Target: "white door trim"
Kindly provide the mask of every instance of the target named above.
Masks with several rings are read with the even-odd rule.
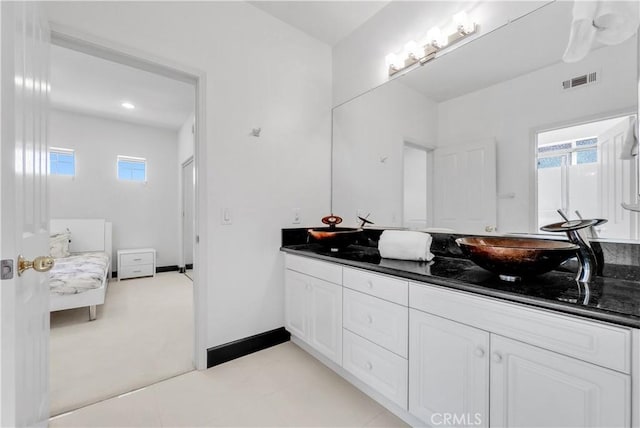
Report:
[[[180,249],[179,266],[182,270],[182,268],[186,268],[185,243],[185,215],[184,217],[185,209],[185,185],[184,176],[185,168],[189,165],[194,163],[194,157],[190,156],[181,164],[180,175],[180,236],[179,238],[181,246]]]
[[[195,232],[196,238],[193,279],[194,293],[194,364],[197,370],[207,369],[207,313],[206,309],[207,295],[207,241],[206,166],[206,73],[202,71],[166,58],[161,58],[146,52],[108,40],[102,39],[75,29],[50,22],[52,44],[72,49],[175,79],[195,84],[196,92],[194,149],[195,187]]]

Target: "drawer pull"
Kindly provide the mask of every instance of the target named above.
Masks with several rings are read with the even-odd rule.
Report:
[[[141,273],[141,270],[134,270],[133,273]]]
[[[140,258],[135,258],[137,259],[133,259],[133,261],[142,261],[142,259]]]
[[[373,288],[373,284],[372,280],[367,280],[366,284],[367,286],[367,288],[371,289]]]
[[[481,347],[477,347],[474,353],[475,353],[476,356],[480,358],[484,357],[485,353],[484,349]]]
[[[503,358],[498,352],[494,352],[493,355],[493,361],[496,363],[501,363],[503,359]]]
[[[373,319],[372,315],[367,315],[367,321],[369,324],[373,324],[374,319]]]
[[[368,361],[365,365],[365,366],[370,372],[373,368],[373,364],[372,363]]]

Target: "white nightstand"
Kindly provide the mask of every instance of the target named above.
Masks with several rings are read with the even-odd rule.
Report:
[[[141,249],[117,250],[117,258],[118,280],[130,278],[134,278],[148,276],[155,276],[156,266],[156,253],[155,249],[149,248],[145,248]]]

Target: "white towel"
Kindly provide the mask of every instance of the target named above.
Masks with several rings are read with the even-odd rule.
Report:
[[[573,17],[568,45],[563,56],[563,60],[568,63],[580,61],[588,54],[595,40],[607,45],[615,45],[624,42],[636,33],[640,22],[639,10],[637,1],[610,1],[606,0],[592,1],[578,1],[574,1]]]
[[[575,1],[573,8],[573,20],[571,24],[569,40],[568,45],[563,56],[563,60],[568,63],[576,62],[584,58],[590,50],[595,37],[596,29],[593,25],[593,20],[597,10],[598,5],[596,1]]]
[[[616,45],[625,41],[634,35],[637,31],[640,21],[638,1],[620,1],[600,0],[598,3],[598,9],[593,20],[593,24],[597,29],[596,36],[596,40],[607,45]]]
[[[381,235],[379,240],[378,247],[381,257],[386,258],[405,260],[424,261],[430,261],[435,257],[430,251],[432,240],[431,234],[413,231],[385,230]]]

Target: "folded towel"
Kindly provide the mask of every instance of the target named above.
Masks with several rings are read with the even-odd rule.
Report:
[[[379,240],[378,247],[381,257],[386,258],[405,260],[424,261],[430,261],[435,257],[430,251],[432,237],[427,233],[412,231],[385,230],[381,235]]]

